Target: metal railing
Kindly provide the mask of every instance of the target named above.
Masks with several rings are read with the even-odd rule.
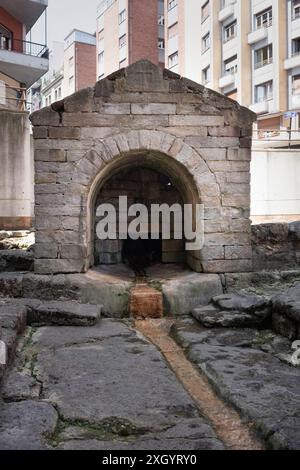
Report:
[[[254,64],[254,68],[257,69],[261,68],[265,66],[273,63],[273,58],[271,57],[269,58],[259,62],[257,62]]]
[[[16,87],[8,85],[0,81],[0,108],[3,107],[17,110],[22,111],[26,111],[26,107],[28,103],[27,104],[26,88]]]
[[[271,19],[265,22],[260,25],[255,24],[253,29],[253,33],[255,31],[258,31],[265,28],[266,29],[272,26],[273,24],[273,19]]]
[[[2,43],[0,40],[0,49],[19,53],[36,57],[40,57],[48,59],[49,57],[49,52],[47,46],[42,44],[16,39],[11,39]]]

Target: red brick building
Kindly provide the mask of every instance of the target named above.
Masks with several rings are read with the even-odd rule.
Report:
[[[97,77],[102,78],[117,70],[142,59],[149,59],[153,64],[164,66],[165,43],[164,38],[164,0],[149,0],[145,1],[137,0],[103,0],[100,4],[98,9],[97,28]]]

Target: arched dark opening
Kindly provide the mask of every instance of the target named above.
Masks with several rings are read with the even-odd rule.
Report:
[[[125,263],[137,273],[142,274],[145,268],[157,263],[179,263],[185,261],[184,240],[174,240],[174,220],[171,215],[170,240],[163,239],[161,219],[154,239],[151,233],[150,222],[151,208],[152,204],[166,204],[170,207],[174,204],[179,204],[183,209],[183,198],[171,179],[165,173],[143,166],[133,166],[123,169],[116,173],[104,183],[97,195],[94,211],[95,229],[94,255],[95,265]],[[112,204],[116,210],[117,218],[117,227],[119,227],[119,196],[126,196],[128,207],[137,204],[143,204],[148,210],[148,226],[146,231],[141,230],[142,236],[136,240],[129,237],[125,240],[99,240],[96,235],[96,228],[100,218],[96,216],[97,207],[101,204]],[[128,217],[129,224],[135,217]]]

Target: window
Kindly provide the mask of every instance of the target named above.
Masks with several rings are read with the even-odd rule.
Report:
[[[237,73],[238,69],[238,64],[237,55],[235,55],[225,61],[224,62],[224,74],[227,75],[233,74]]]
[[[175,53],[169,56],[169,68],[176,67],[174,66],[178,65],[178,52]]]
[[[126,59],[123,59],[123,60],[119,62],[119,69],[124,68],[126,65]]]
[[[69,86],[70,88],[73,87],[74,83],[74,76],[71,76],[69,79]]]
[[[300,54],[300,37],[293,39],[292,44],[292,56],[294,56]]]
[[[104,52],[103,50],[100,54],[99,52],[98,59],[98,65],[99,69],[103,68],[104,66]]]
[[[8,50],[12,48],[12,33],[2,25],[0,23],[0,49],[3,49]]]
[[[69,58],[69,68],[73,68],[74,66],[74,57],[73,56]]]
[[[202,22],[203,22],[209,17],[210,13],[210,4],[208,0],[202,7],[201,10],[201,14]]]
[[[210,66],[209,66],[204,69],[203,68],[202,75],[202,83],[206,84],[209,83],[211,78],[210,77]]]
[[[256,86],[255,89],[255,103],[259,103],[265,101],[273,99],[273,81],[270,81]]]
[[[62,94],[61,86],[60,88],[59,86],[58,93],[58,97],[61,98]]]
[[[119,48],[121,49],[126,46],[126,34],[125,34],[119,38]]]
[[[104,49],[104,38],[102,35],[100,38],[99,36],[98,45],[99,51],[103,51]]]
[[[235,21],[228,25],[229,26],[224,27],[224,42],[227,42],[236,37],[237,33],[237,21]]]
[[[56,88],[55,93],[55,101],[57,101],[58,97],[58,91]]]
[[[164,26],[165,24],[165,19],[164,15],[159,15],[158,18],[158,25],[160,26]]]
[[[168,30],[168,39],[172,39],[170,38],[174,37],[178,35],[178,23],[175,23],[175,24],[169,27]]]
[[[164,39],[159,39],[158,42],[158,48],[161,49],[165,49],[165,43]]]
[[[292,19],[296,19],[300,17],[300,0],[293,0],[292,5]]]
[[[202,39],[202,53],[206,52],[210,47],[210,33],[207,33]]]
[[[126,9],[122,10],[119,14],[119,24],[122,24],[126,19]]]
[[[169,11],[176,7],[177,5],[177,0],[168,0],[168,11]]]
[[[263,27],[268,27],[272,25],[272,8],[269,8],[255,15],[255,29],[259,29]]]
[[[46,106],[48,106],[48,101],[49,103],[48,98],[49,97],[46,97],[45,102]]]
[[[300,95],[300,75],[298,74],[299,75],[294,75],[292,78],[292,94],[295,95]]]
[[[257,69],[269,64],[273,62],[273,51],[272,44],[271,44],[267,46],[259,49],[255,51],[254,56],[254,65],[255,69]]]

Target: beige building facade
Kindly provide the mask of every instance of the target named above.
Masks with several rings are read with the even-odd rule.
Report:
[[[98,80],[121,68],[125,67],[141,59],[149,59],[153,64],[164,66],[165,53],[164,26],[164,0],[149,0],[145,1],[135,0],[102,0],[99,5],[97,16],[97,72]]]
[[[292,123],[292,140],[298,140],[300,100],[300,0],[167,0],[165,7],[166,49],[166,62],[169,69],[222,93],[254,111],[258,116],[258,124],[257,139],[270,139],[278,144],[289,139],[289,128]],[[286,111],[293,111],[292,115],[286,115]]]

